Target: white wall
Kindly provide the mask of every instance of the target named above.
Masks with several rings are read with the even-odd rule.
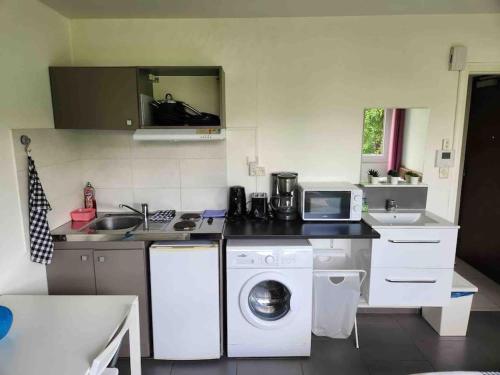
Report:
[[[425,154],[426,148],[429,118],[429,110],[424,108],[414,108],[405,110],[405,122],[403,138],[402,166],[418,172],[423,172],[425,161]]]
[[[364,107],[426,107],[430,109],[430,120],[424,167],[425,182],[430,185],[428,203],[430,210],[447,217],[452,179],[439,179],[438,172],[433,166],[434,150],[440,147],[442,138],[452,138],[458,74],[447,70],[448,51],[452,44],[460,43],[468,46],[468,60],[477,62],[500,61],[500,15],[458,15],[454,16],[399,16],[311,18],[139,20],[75,20],[71,22],[75,63],[85,65],[222,65],[226,71],[227,123],[230,130],[227,143],[228,184],[244,184],[248,190],[268,190],[268,178],[247,178],[245,158],[257,154],[268,172],[287,169],[297,171],[301,179],[342,179],[359,181],[362,116]]]
[[[30,262],[26,243],[19,195],[21,188],[18,184],[14,159],[14,149],[10,128],[28,128],[53,127],[52,113],[49,84],[48,66],[52,64],[69,64],[71,60],[71,53],[68,21],[36,0],[2,0],[0,4],[0,151],[0,206],[3,210],[0,219],[0,293],[46,293],[45,266]]]

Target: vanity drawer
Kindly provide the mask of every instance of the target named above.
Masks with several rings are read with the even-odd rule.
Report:
[[[433,268],[453,268],[456,250],[457,234],[457,229],[377,229],[381,236],[380,239],[372,240],[372,267],[392,267]]]
[[[370,276],[369,295],[369,304],[376,306],[404,306],[408,307],[417,306],[443,306],[449,304],[452,285],[453,269],[428,269],[406,268],[372,268]]]

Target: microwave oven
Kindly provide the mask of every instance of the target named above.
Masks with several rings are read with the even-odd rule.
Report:
[[[360,188],[352,184],[345,182],[308,182],[299,184],[299,207],[302,219],[306,221],[357,221],[361,220],[362,204],[362,198],[363,194]]]

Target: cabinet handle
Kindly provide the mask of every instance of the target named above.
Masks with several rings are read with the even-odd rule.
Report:
[[[410,244],[426,244],[424,243],[431,244],[437,244],[441,242],[440,240],[394,240],[390,239],[387,241],[391,243]]]
[[[429,284],[433,284],[437,282],[437,280],[433,279],[412,279],[414,280],[408,279],[390,278],[386,278],[385,281],[392,283],[418,283]]]
[[[102,262],[101,263],[105,262],[105,257],[103,256],[99,256],[98,258],[98,262]]]
[[[88,261],[88,256],[86,255],[82,255],[81,257],[81,261],[84,262]]]

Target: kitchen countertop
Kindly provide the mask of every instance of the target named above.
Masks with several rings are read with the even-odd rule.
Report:
[[[227,220],[224,231],[224,238],[231,239],[295,239],[301,238],[332,239],[338,238],[349,239],[372,239],[381,238],[379,234],[363,221],[357,222],[307,222],[300,220],[291,221],[271,220],[241,219],[243,220]]]
[[[215,233],[207,229],[207,233],[177,232],[173,233],[164,231],[166,224],[162,223],[150,223],[149,229],[145,230],[141,225],[133,230],[117,230],[109,231],[103,230],[95,231],[85,227],[89,223],[68,222],[50,231],[56,242],[76,242],[99,241],[103,242],[118,241],[150,241],[173,240],[219,240],[223,238],[246,239],[258,238],[265,239],[323,238],[330,239],[338,238],[349,239],[373,239],[380,238],[379,234],[363,221],[355,222],[306,222],[299,219],[294,221],[268,220],[259,220],[248,218],[236,221],[227,218],[223,231],[215,230],[223,226],[214,226]]]

